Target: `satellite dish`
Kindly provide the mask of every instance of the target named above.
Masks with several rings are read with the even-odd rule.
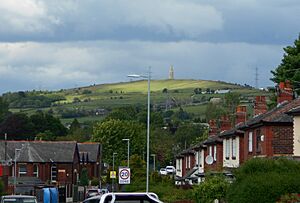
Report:
[[[205,162],[210,165],[213,163],[213,157],[209,155],[207,155],[205,159]]]

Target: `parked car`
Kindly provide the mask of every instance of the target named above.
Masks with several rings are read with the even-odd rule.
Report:
[[[158,197],[155,193],[147,192],[149,193],[108,193],[100,195],[95,196],[87,199],[82,202],[85,203],[108,203],[106,202],[113,203],[137,203],[141,203],[145,202],[152,203],[164,203],[160,201]]]
[[[37,200],[35,196],[23,195],[5,195],[7,196],[3,196],[2,195],[0,203],[1,202],[2,203],[37,203]]]
[[[167,174],[174,174],[176,171],[175,167],[173,166],[167,166],[166,168]]]
[[[160,175],[167,175],[167,172],[165,168],[161,168],[159,172]]]
[[[87,189],[86,193],[85,198],[89,198],[100,194],[100,192],[98,188],[89,188],[91,189]]]

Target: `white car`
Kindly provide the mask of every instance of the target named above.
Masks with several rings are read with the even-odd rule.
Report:
[[[161,168],[159,172],[160,175],[167,175],[167,170],[165,168]]]
[[[102,195],[98,195],[87,199],[82,202],[85,203],[108,203],[106,202],[113,203],[139,203],[143,202],[156,203],[163,203],[163,202],[159,200],[157,195],[156,194],[151,192],[145,193],[127,193],[123,192],[125,193],[107,193]]]
[[[167,166],[166,168],[167,174],[174,174],[176,171],[175,167],[173,166]]]

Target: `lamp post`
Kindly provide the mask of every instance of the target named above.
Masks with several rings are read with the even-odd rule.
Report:
[[[115,155],[116,155],[118,154],[114,152],[113,155],[113,173],[114,171],[114,167]],[[112,179],[112,192],[114,192],[114,176]]]
[[[154,172],[156,167],[155,166],[155,160],[156,154],[151,154],[151,155],[153,158],[153,170]]]
[[[15,151],[14,166],[14,195],[16,192],[16,183],[17,169],[17,164],[16,166],[17,160],[17,153],[22,149],[17,149],[16,147]]]
[[[127,164],[128,169],[130,165],[130,139],[126,138],[127,139],[122,139],[123,141],[127,141],[127,147],[128,145],[127,150],[127,161],[128,159]]]
[[[128,77],[137,78],[147,78],[148,82],[148,86],[147,103],[147,159],[146,176],[146,191],[148,194],[149,188],[149,146],[150,128],[150,87],[151,71],[151,67],[149,67],[148,74],[147,76],[141,75],[132,74],[134,75],[128,75]]]

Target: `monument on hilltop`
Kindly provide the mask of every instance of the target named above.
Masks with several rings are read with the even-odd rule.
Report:
[[[169,71],[169,78],[170,80],[174,80],[174,69],[172,65],[171,64]]]

